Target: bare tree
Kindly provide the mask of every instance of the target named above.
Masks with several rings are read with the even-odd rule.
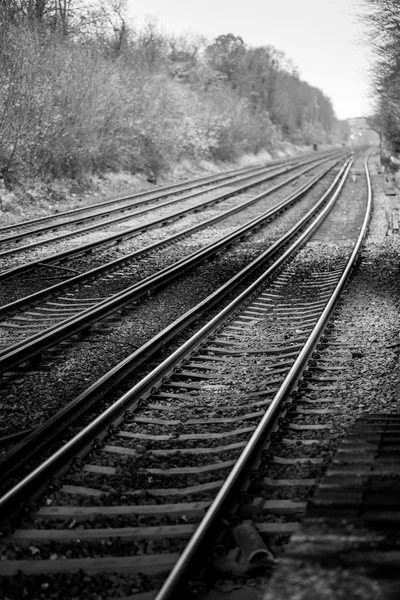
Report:
[[[374,127],[385,138],[389,151],[400,151],[400,5],[397,0],[364,0],[365,11],[361,18],[367,26],[368,36],[368,42],[373,52],[375,59],[372,75],[372,85],[375,103]]]

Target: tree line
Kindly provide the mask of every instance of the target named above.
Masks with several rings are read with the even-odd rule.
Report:
[[[400,5],[397,0],[364,0],[363,4],[365,9],[362,18],[367,27],[368,42],[373,52],[374,62],[372,69],[372,95],[374,99],[374,114],[369,120],[370,124],[382,137],[384,154],[389,154],[395,152],[400,152]]]
[[[318,89],[301,80],[296,69],[288,58],[272,46],[249,47],[241,37],[230,33],[221,35],[211,42],[200,36],[167,36],[152,20],[138,30],[128,21],[125,0],[0,0],[0,171],[9,187],[22,176],[46,179],[65,177],[80,179],[90,174],[123,169],[133,173],[143,172],[156,176],[184,158],[195,159],[231,160],[246,152],[255,153],[273,148],[286,140],[300,145],[340,142],[348,135],[345,124],[337,120],[330,100]]]

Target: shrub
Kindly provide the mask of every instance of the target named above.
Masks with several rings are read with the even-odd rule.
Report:
[[[226,36],[208,52],[204,45],[166,38],[152,25],[145,31],[130,34],[122,22],[116,51],[115,40],[91,32],[79,35],[67,35],[61,31],[23,21],[2,28],[0,39],[0,171],[19,177],[39,177],[45,180],[63,177],[81,179],[92,173],[124,169],[133,173],[142,171],[156,177],[182,158],[231,160],[247,152],[255,153],[272,148],[282,137],[298,143],[328,140],[334,119],[331,105],[321,92],[300,81],[295,73],[285,71],[269,49],[248,50],[241,39],[237,44],[234,36]]]

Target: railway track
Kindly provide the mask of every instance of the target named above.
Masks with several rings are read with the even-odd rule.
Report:
[[[206,258],[210,256],[211,237],[207,237],[208,245],[197,241],[193,235],[208,227],[213,227],[221,221],[225,220],[239,212],[244,225],[240,228],[231,227],[232,235],[227,239],[229,243],[262,224],[277,217],[292,206],[327,175],[336,164],[331,162],[327,167],[323,167],[317,174],[280,200],[278,196],[266,211],[262,201],[282,188],[282,182],[263,193],[254,196],[239,206],[219,214],[198,225],[192,226],[161,241],[85,272],[63,282],[51,286],[0,307],[0,329],[3,339],[3,348],[11,346],[56,323],[61,323],[64,319],[96,305],[100,301],[132,287],[136,278],[136,288],[140,283],[140,277],[145,280],[141,287],[143,296],[148,293],[145,275],[155,277],[161,266],[165,269],[170,265],[174,266],[174,250],[171,245],[181,243],[175,251],[176,261],[175,272],[179,275],[183,256],[187,255],[187,246],[191,236],[193,245],[192,260],[196,256],[201,259],[202,245]],[[214,253],[227,244],[217,228],[213,247]],[[246,221],[246,209],[255,205],[259,207],[257,212],[254,207]],[[192,262],[186,260],[183,267],[188,268]],[[163,259],[160,249],[166,255]]]
[[[0,237],[0,244],[3,248],[0,255],[5,256],[52,242],[60,237],[42,239],[45,233],[68,228],[102,219],[107,219],[113,215],[117,215],[115,219],[110,219],[104,224],[91,225],[80,230],[62,233],[62,237],[67,238],[76,234],[84,233],[108,225],[121,222],[132,217],[129,214],[118,218],[118,214],[137,209],[133,216],[141,215],[152,211],[156,208],[168,206],[178,203],[183,199],[187,201],[202,195],[208,191],[208,183],[212,184],[212,189],[218,189],[230,184],[252,180],[263,182],[263,176],[271,171],[281,172],[279,166],[265,166],[240,171],[230,175],[208,177],[200,182],[192,182],[184,187],[178,186],[179,190],[188,192],[197,188],[202,188],[195,192],[189,193],[182,197],[175,197],[176,191],[175,186],[170,186],[163,192],[162,188],[156,192],[140,193],[136,195],[106,202],[95,206],[102,208],[99,212],[91,213],[85,217],[80,214],[84,211],[90,211],[90,207],[78,209],[64,213],[64,220],[60,220],[61,215],[57,215],[56,223],[47,221],[55,221],[54,216],[43,217],[37,220],[5,227],[6,233],[10,228],[12,232]],[[40,237],[40,242],[26,244],[21,247],[13,245],[20,240],[25,240],[31,238]],[[146,207],[151,202],[156,203],[151,207]],[[34,223],[36,227],[28,229]],[[164,197],[169,199],[161,202]],[[75,216],[77,212],[81,216]],[[117,204],[116,208],[111,206]],[[11,246],[9,251],[7,246]]]
[[[143,600],[187,597],[202,590],[193,581],[211,542],[212,568],[227,576],[252,574],[255,566],[268,570],[274,562],[274,547],[298,527],[308,494],[322,475],[342,422],[334,423],[334,386],[340,379],[347,360],[335,346],[335,328],[330,335],[329,319],[352,268],[368,222],[371,200],[370,185],[367,204],[362,194],[356,201],[360,208],[348,221],[348,236],[354,241],[318,260],[321,248],[314,245],[319,226],[330,228],[348,200],[340,197],[352,164],[348,164],[328,204],[311,222],[304,220],[300,233],[282,253],[244,290],[185,343],[0,499],[0,509],[12,517],[1,544],[0,574],[7,597],[15,598],[26,589],[32,598],[62,597],[121,598]],[[29,494],[34,504],[22,513],[14,508]],[[253,271],[264,264],[262,259],[249,266]],[[203,566],[208,577],[211,562],[205,561]]]
[[[1,227],[0,232],[0,243],[7,241],[16,240],[29,236],[42,235],[43,231],[50,230],[55,230],[63,227],[65,223],[79,223],[106,215],[113,206],[120,205],[121,210],[134,208],[176,193],[187,192],[193,189],[222,181],[233,179],[241,174],[260,171],[261,166],[224,172],[218,175],[212,175],[176,184],[156,188],[156,190],[149,190],[108,200],[37,218]],[[267,165],[270,166],[277,165],[279,161]]]
[[[78,253],[136,235],[140,232],[162,225],[169,221],[179,219],[188,214],[204,209],[252,188],[263,184],[303,165],[328,159],[312,157],[295,161],[286,166],[268,167],[259,168],[256,172],[245,173],[231,181],[220,183],[207,190],[201,189],[184,195],[168,198],[161,203],[159,199],[154,206],[147,206],[148,200],[141,200],[138,209],[126,215],[127,208],[108,209],[101,214],[107,221],[87,225],[79,229],[64,232],[75,220],[66,221],[58,225],[42,225],[32,233],[26,232],[9,236],[0,240],[0,261],[6,261],[10,264],[10,256],[16,262],[18,254],[22,254],[22,262],[17,269],[28,269],[24,262],[26,256],[34,251],[39,257],[38,262],[48,264],[49,260],[44,261],[44,246],[57,246],[61,239],[71,245],[74,253]],[[15,273],[15,267],[7,268],[7,266],[2,268],[1,279]],[[51,237],[44,238],[45,231],[60,227],[64,230]],[[147,212],[151,214],[158,211],[162,212],[160,216],[149,222],[145,219]],[[58,264],[65,254],[59,254],[58,258],[54,256],[52,261]],[[90,240],[85,244],[81,244],[80,248],[76,248],[79,243],[79,238],[85,241],[85,237]],[[109,218],[114,212],[118,213],[122,211],[123,215]],[[21,245],[15,244],[19,239],[29,241]],[[210,196],[204,200],[197,200],[197,196]],[[29,242],[32,235],[41,239]],[[176,208],[175,213],[168,212],[171,206]],[[84,221],[91,221],[95,218],[91,216]],[[145,204],[145,208],[140,208],[140,204]],[[133,204],[132,209],[139,205]],[[67,256],[71,256],[69,249]]]
[[[215,216],[207,219],[192,216],[185,224],[169,226],[170,235],[158,220],[153,220],[154,228],[158,222],[158,227],[150,232],[139,236],[134,240],[128,239],[119,239],[119,243],[110,247],[107,243],[103,249],[101,241],[68,250],[59,250],[56,254],[27,263],[1,274],[2,284],[2,302],[0,318],[4,319],[5,315],[45,297],[57,297],[57,293],[79,283],[84,284],[84,279],[96,278],[103,281],[108,288],[114,283],[114,292],[122,289],[123,274],[128,272],[128,279],[137,278],[143,266],[149,273],[148,265],[159,257],[164,266],[173,254],[172,243],[176,247],[175,254],[179,255],[179,248],[185,237],[191,236],[195,240],[196,232],[200,232],[203,228],[216,228],[217,222],[234,218],[235,213],[243,209],[252,214],[251,208],[254,204],[255,215],[262,207],[262,199],[271,195],[270,206],[283,190],[283,181],[268,188],[264,194],[249,194],[244,200],[240,198],[232,205],[213,211]],[[106,297],[101,291],[94,296]],[[308,169],[303,180],[308,181]],[[205,243],[201,238],[197,247]],[[134,265],[140,258],[140,264]],[[19,329],[15,327],[16,335]]]
[[[89,322],[96,324],[96,319],[101,316],[100,310],[104,314],[110,310],[111,319],[121,319],[118,315],[114,317],[116,308],[123,307],[125,302],[135,302],[148,293],[148,281],[141,286],[137,286],[111,299],[96,305],[93,309],[68,318],[63,323],[55,325],[22,342],[4,350],[1,354],[0,361],[0,369],[4,374],[1,380],[3,391],[3,396],[10,399],[12,405],[17,406],[13,400],[15,393],[19,399],[22,395],[26,395],[23,384],[24,379],[32,379],[31,372],[38,374],[36,379],[42,377],[41,371],[59,371],[64,367],[54,367],[54,361],[53,346],[56,353],[62,351],[59,344],[64,338],[68,344],[68,339],[82,331],[87,335]],[[323,206],[341,179],[341,175],[336,175],[336,181],[331,184],[330,189],[323,194],[318,205],[308,211],[296,227],[292,226],[285,235],[262,254],[262,263],[274,256],[304,225],[314,212]],[[183,319],[186,325],[198,316],[200,309],[189,310],[190,319]],[[110,320],[99,321],[99,325],[109,337]],[[20,431],[7,431],[13,436],[9,441],[6,433],[5,444],[19,438],[20,432]],[[257,256],[257,244],[254,248],[250,239],[249,244],[252,249],[253,256]],[[170,278],[171,272],[161,273],[161,278]],[[231,242],[235,238],[230,236],[224,243]],[[25,427],[20,427],[23,438],[25,434]],[[17,462],[14,456],[11,463],[15,466]],[[29,383],[29,389],[33,389],[34,383]],[[98,331],[97,326],[94,330],[94,338]],[[133,305],[133,313],[137,312],[137,308]],[[240,282],[241,278],[237,276],[236,281]],[[93,335],[87,339],[89,344]],[[99,343],[95,338],[92,343]],[[263,242],[260,249],[266,246]],[[149,280],[154,285],[155,281]],[[22,413],[20,418],[24,419]],[[244,271],[248,273],[250,269]],[[157,344],[153,347],[157,349]],[[46,348],[50,349],[47,353]]]
[[[86,219],[90,219],[107,214],[112,207],[120,205],[121,210],[129,209],[155,201],[171,195],[218,183],[233,180],[245,174],[249,175],[260,172],[265,172],[265,169],[274,168],[285,164],[288,166],[297,161],[295,157],[286,159],[271,161],[262,166],[247,167],[197,178],[179,183],[167,185],[125,196],[111,199],[97,203],[76,208],[70,210],[9,225],[0,227],[0,244],[10,238],[19,239],[28,235],[41,235],[47,227],[56,229],[63,226],[67,223],[80,223]],[[84,212],[89,214],[83,216]]]

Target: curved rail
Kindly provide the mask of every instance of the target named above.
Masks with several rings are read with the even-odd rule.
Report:
[[[292,239],[297,232],[302,229],[314,213],[312,208],[299,222],[258,257],[218,289],[139,348],[62,409],[45,423],[39,426],[32,431],[21,432],[21,437],[27,438],[17,445],[0,460],[0,472],[3,477],[10,477],[19,467],[25,457],[37,454],[48,441],[58,437],[79,417],[101,399],[105,392],[113,388],[123,380],[126,375],[141,364],[169,341],[178,335],[180,331],[196,320],[199,316],[219,302],[228,294],[233,292],[239,285],[243,285],[245,281],[251,278],[255,270],[262,268],[265,263],[273,259]],[[338,174],[337,181],[341,180]],[[345,174],[345,168],[341,171]]]
[[[66,233],[61,233],[53,237],[0,251],[0,259],[12,255],[50,244],[65,239],[106,227],[140,216],[148,212],[178,203],[204,194],[204,189],[189,195],[170,199],[163,202],[154,207],[144,208],[129,214],[113,218],[105,222],[97,223]],[[251,175],[242,176],[237,183],[242,184],[238,188],[220,194],[216,197],[210,200],[203,202],[199,205],[181,210],[168,217],[164,217],[156,220],[150,224],[133,228],[125,233],[120,239],[138,231],[143,231],[172,219],[180,218],[185,215],[198,210],[203,209],[214,204],[276,177],[289,171],[297,167],[298,165],[290,167],[284,167],[270,173],[270,169],[263,169],[260,175],[251,174]],[[100,241],[104,244],[115,239],[119,239],[118,236],[109,236]],[[226,183],[224,183],[213,187],[210,191],[214,191],[220,189],[226,189]],[[8,238],[3,238],[0,243],[13,241],[15,237],[11,236]],[[315,163],[315,158],[303,162],[302,164]],[[118,208],[110,210],[108,214],[121,211],[121,209]],[[93,248],[99,245],[99,241],[97,243],[86,245]],[[54,227],[50,226],[42,228],[41,232]],[[10,271],[5,271],[0,275],[3,277]],[[321,162],[329,160],[325,158],[316,162]],[[59,259],[66,253],[59,253]],[[65,227],[69,223],[64,223],[60,226]],[[30,236],[21,234],[22,237]],[[243,184],[246,180],[249,183]],[[90,216],[89,220],[93,220]],[[45,263],[42,259],[41,263]]]
[[[42,351],[75,334],[93,323],[97,322],[159,287],[168,283],[174,279],[187,269],[192,268],[241,237],[253,229],[258,227],[273,214],[273,209],[254,219],[221,240],[214,242],[154,274],[107,299],[47,329],[0,352],[0,374],[14,366],[32,358]],[[347,172],[345,165],[320,200],[306,216],[308,219],[310,214],[320,209],[340,180],[342,174]],[[343,180],[339,185],[340,190]]]
[[[72,285],[97,275],[131,260],[136,259],[155,250],[159,249],[212,224],[216,223],[252,205],[274,193],[293,180],[293,176],[286,180],[270,188],[266,191],[246,201],[238,206],[223,212],[218,215],[162,240],[130,254],[126,255],[81,274],[72,277],[65,281],[61,282],[0,307],[0,319],[20,308]],[[336,161],[332,164],[325,168],[293,194],[276,205],[274,209],[283,209],[289,206],[293,200],[298,199],[300,195],[306,192],[340,161]]]
[[[32,484],[37,493],[46,492],[38,507],[25,507],[31,514],[25,516],[19,528],[4,532],[1,570],[5,578],[6,589],[12,590],[18,572],[18,581],[37,584],[47,580],[49,593],[55,594],[66,577],[77,585],[83,596],[86,584],[81,569],[88,574],[95,573],[94,580],[107,582],[107,571],[118,569],[109,582],[125,581],[126,568],[130,573],[128,581],[144,593],[150,583],[154,591],[137,596],[154,599],[157,595],[158,581],[166,569],[173,569],[180,559],[176,548],[182,549],[196,529],[200,517],[207,519],[209,505],[220,489],[259,420],[263,418],[264,410],[276,397],[277,374],[280,386],[307,340],[329,299],[332,289],[343,276],[343,269],[347,268],[349,251],[345,251],[346,257],[332,262],[325,273],[321,261],[321,269],[313,270],[306,283],[300,285],[303,268],[301,260],[279,272],[271,287],[255,290],[245,300],[245,308],[228,314],[228,323],[211,321],[212,329],[201,339],[195,336],[184,345],[185,353],[177,355],[177,360],[167,364],[165,360],[153,373],[154,378],[146,378],[127,392],[127,402],[100,424],[97,430],[93,429],[89,437],[70,447],[69,457],[85,454],[90,443],[94,451],[83,459],[74,461],[71,469],[65,464],[66,454],[50,466],[49,475],[61,470],[61,481],[55,480],[46,489],[39,490]],[[258,367],[254,369],[255,379],[250,387],[240,385],[237,395],[232,386],[227,385],[227,394],[233,392],[232,400],[224,399],[214,415],[209,415],[210,401],[214,407],[215,385],[229,383],[231,362],[228,357],[237,357],[232,363],[240,365],[239,372],[243,374],[254,361],[253,354],[262,354],[268,357],[260,362],[269,372],[265,381]],[[297,404],[299,393],[293,394],[294,404],[277,407],[283,417],[279,433],[274,434],[276,443],[271,442],[271,452],[265,451],[259,467],[259,482],[263,478],[268,461],[279,461],[281,440],[290,425],[291,414],[303,421],[303,413],[329,413],[333,411],[302,410]],[[210,525],[191,559],[166,597],[186,597],[187,577],[199,565],[192,560],[205,555],[201,548],[211,549],[206,543],[215,535],[214,521]],[[320,382],[334,381],[339,367],[333,367],[333,379],[328,376],[321,378],[319,371],[332,371],[309,362],[309,370],[303,371],[305,364],[299,370],[308,381],[308,393],[319,399],[320,388],[333,389]],[[249,334],[246,323],[252,323],[250,331],[275,330],[275,319],[292,336],[288,342],[279,335],[277,345],[275,334],[263,338],[273,346],[266,347],[254,341],[250,343],[248,360],[239,358],[246,351]],[[249,490],[248,498],[241,497],[239,501],[244,519],[261,504],[270,513],[257,492],[256,471],[251,471],[253,490]],[[259,523],[257,518],[257,529],[264,534],[294,531],[292,519],[282,527],[272,527],[278,523]],[[136,585],[136,573],[152,574],[157,563],[157,579],[144,586]],[[110,547],[105,557],[103,551],[96,559],[86,559],[87,553],[96,552],[99,540],[107,539]],[[144,524],[134,516],[133,521],[120,522],[120,516],[125,515],[152,515],[160,525],[155,527],[145,517]],[[290,311],[288,300],[281,301],[291,280],[294,286]],[[217,439],[235,436],[239,443],[219,446]],[[171,504],[160,504],[153,498],[161,495],[166,498],[177,495]],[[177,490],[168,489],[168,478],[172,475],[178,478]],[[146,546],[148,555],[135,557],[137,544]],[[202,502],[196,495],[191,503],[181,504],[183,497],[200,492]],[[320,235],[313,227],[315,223],[303,228],[303,234]],[[82,494],[95,493],[102,499],[82,501]],[[256,402],[240,402],[240,389]],[[318,428],[323,430],[319,436],[322,442],[326,425],[311,425],[302,429]],[[64,552],[72,547],[72,556],[83,557],[69,560],[63,558]],[[148,540],[160,540],[166,554],[157,554],[158,544]],[[142,448],[136,445],[138,439],[153,439]],[[29,484],[25,492],[15,498],[14,507],[21,497],[27,499]],[[142,413],[123,412],[127,408],[134,410],[138,403]],[[245,427],[239,429],[228,423],[238,423],[244,419]],[[221,510],[231,506],[232,501],[228,497]],[[244,484],[240,476],[232,490]],[[166,440],[163,449],[159,449],[158,440]],[[317,422],[329,421],[329,417],[319,417]],[[317,459],[321,465],[317,470],[322,471],[324,459]],[[244,480],[248,480],[250,470],[246,468]],[[317,347],[327,344],[324,336]],[[316,277],[319,271],[323,278],[321,283]],[[170,518],[175,520],[176,525],[169,526]],[[260,323],[252,325],[258,314]],[[195,439],[205,440],[199,447]],[[93,438],[98,432],[100,439],[93,442]],[[167,582],[158,594],[165,593]],[[164,514],[168,519],[168,525],[164,526]],[[181,454],[189,453],[188,462]],[[264,436],[259,437],[259,451]],[[300,455],[311,456],[300,449]],[[193,482],[204,483],[203,485],[192,486]],[[180,412],[187,404],[188,412]],[[216,440],[209,444],[209,435]],[[132,493],[139,500],[130,500]],[[81,551],[81,542],[88,547]],[[345,205],[342,199],[338,211]],[[42,473],[42,483],[48,478]],[[360,194],[359,204],[365,203]],[[175,465],[174,455],[180,456]],[[319,261],[316,250],[315,255],[317,266]],[[255,491],[254,505],[250,504]],[[234,379],[240,384],[240,375]],[[31,543],[36,554],[32,556]],[[197,472],[187,478],[185,474]],[[322,232],[328,227],[324,222]],[[318,402],[309,399],[303,402]],[[173,538],[169,546],[168,537]],[[315,422],[313,415],[309,422]],[[306,502],[293,502],[299,505]],[[300,441],[299,435],[294,438]]]
[[[303,156],[291,157],[283,160],[279,159],[252,167],[247,167],[225,171],[221,173],[196,178],[179,183],[156,187],[156,189],[146,190],[132,194],[106,200],[89,206],[81,207],[55,214],[37,218],[1,227],[0,228],[0,235],[4,232],[39,223],[44,223],[52,219],[57,219],[74,215],[97,208],[106,208],[113,204],[125,201],[143,198],[146,199],[136,204],[142,204],[182,191],[187,191],[211,183],[233,178],[243,173],[255,171],[293,162],[307,158],[308,154]],[[43,231],[42,229],[38,229],[33,231],[24,233],[26,234]],[[322,156],[333,151],[328,151],[317,155]],[[4,238],[0,238],[0,243],[4,242]]]
[[[45,226],[38,229],[11,235],[0,239],[0,245],[16,241],[23,238],[33,236],[40,236],[45,232],[88,221],[92,221],[98,217],[108,217],[115,213],[130,211],[137,207],[150,202],[147,200],[135,204],[122,207],[111,208],[106,211],[89,215],[84,218],[80,218],[71,220],[54,225]],[[65,239],[71,236],[100,228],[106,225],[111,225],[115,223],[153,211],[155,209],[163,208],[170,205],[207,193],[207,190],[203,190],[183,196],[173,198],[148,208],[143,208],[133,213],[115,219],[111,219],[104,223],[99,223],[80,229],[74,230],[61,236],[61,239]],[[11,248],[9,252],[16,252],[35,247],[38,245],[43,245],[59,239],[59,236],[43,240],[24,246]],[[245,181],[254,177],[270,172],[270,168],[263,167],[258,169],[256,173],[247,174],[241,177],[238,181]],[[214,186],[212,190],[226,188],[227,182]],[[0,252],[0,257],[6,256],[8,251]],[[233,181],[230,185],[237,182]]]
[[[201,345],[204,339],[217,329],[240,305],[252,296],[259,286],[267,280],[275,271],[279,269],[289,256],[306,241],[328,214],[334,205],[343,187],[352,164],[351,160],[342,169],[336,178],[336,184],[334,193],[310,225],[305,225],[315,213],[315,208],[309,211],[296,226],[292,227],[290,231],[273,245],[275,249],[287,242],[300,230],[304,230],[289,248],[260,276],[243,292],[191,338],[136,385],[95,419],[86,427],[0,499],[0,509],[5,514],[14,508],[17,502],[21,501],[34,486],[36,490],[40,482],[48,478],[60,464],[64,464],[72,456],[80,452],[100,431],[104,431],[110,422],[121,416],[129,403],[138,402],[141,396],[151,391],[153,387],[159,385],[164,377],[170,374],[172,368],[178,361],[182,360]],[[268,249],[263,256],[264,260],[266,255],[272,249]],[[254,269],[254,262],[247,268]],[[323,198],[330,196],[326,191]],[[322,199],[318,202],[321,208]]]
[[[342,290],[346,283],[354,264],[362,242],[367,230],[372,208],[372,189],[367,162],[368,156],[365,160],[365,172],[368,190],[367,208],[359,236],[342,276],[306,343],[299,354],[276,395],[267,409],[265,414],[210,507],[172,571],[157,595],[155,600],[168,600],[179,597],[188,575],[204,547],[204,544],[222,513],[224,508],[230,501],[238,486],[239,481],[245,477],[249,470],[249,466],[263,439],[274,423],[282,403],[286,399],[300,377],[306,363],[323,332]]]

